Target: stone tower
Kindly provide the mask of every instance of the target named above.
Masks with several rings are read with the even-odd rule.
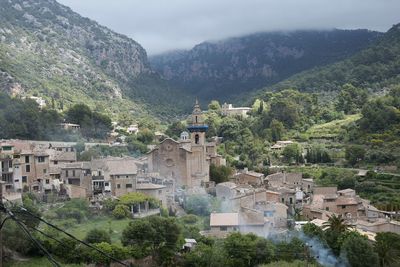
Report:
[[[206,144],[206,139],[205,135],[208,129],[208,125],[204,124],[204,118],[197,99],[196,100],[193,111],[191,117],[191,122],[189,123],[188,130],[190,132],[192,159],[191,167],[192,185],[193,186],[197,185],[198,187],[203,182],[209,181],[209,162],[207,161]]]
[[[192,145],[195,146],[204,146],[205,144],[205,134],[208,129],[208,127],[204,122],[204,118],[197,99],[196,100],[195,104],[191,117],[191,122],[189,123],[188,130],[190,133],[190,138],[192,141]]]

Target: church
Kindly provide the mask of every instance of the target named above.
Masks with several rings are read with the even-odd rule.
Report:
[[[148,172],[155,172],[168,179],[173,179],[177,187],[183,187],[190,188],[204,186],[205,183],[209,182],[209,174],[210,164],[225,165],[225,161],[221,156],[216,153],[216,143],[212,143],[206,142],[206,132],[209,128],[204,122],[203,115],[197,99],[191,116],[188,128],[188,132],[182,132],[179,142],[169,138],[164,139],[159,145],[148,153]]]

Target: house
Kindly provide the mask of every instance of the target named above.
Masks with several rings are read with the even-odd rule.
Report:
[[[279,172],[266,176],[264,180],[267,184],[269,189],[270,188],[275,188],[284,187],[292,189],[299,187],[299,188],[303,187],[303,183],[302,174],[300,173],[293,173]],[[305,182],[307,183],[305,184],[311,184],[309,183]]]
[[[79,124],[69,123],[61,123],[60,126],[61,129],[67,130],[76,131],[80,130],[80,126]]]
[[[152,197],[156,199],[160,200],[160,204],[164,207],[167,207],[167,197],[166,188],[168,188],[164,185],[159,184],[155,184],[150,181],[138,180],[136,184],[136,192],[140,192],[144,194]]]
[[[210,233],[208,233],[212,236],[224,237],[225,236],[229,233],[236,231],[238,231],[239,227],[239,213],[235,212],[236,213],[211,213],[210,216]]]
[[[126,130],[127,133],[130,134],[137,134],[139,132],[139,128],[137,124],[133,124],[129,126]]]
[[[34,100],[38,105],[40,109],[44,109],[42,108],[46,107],[46,102],[42,97],[30,96],[29,99]]]
[[[333,214],[341,215],[346,219],[354,222],[358,219],[369,220],[376,220],[379,216],[379,211],[369,203],[369,201],[360,198],[353,189],[346,189],[337,191],[337,187],[315,187],[311,202],[303,207],[303,215],[310,219],[324,219]]]
[[[250,171],[246,168],[241,172],[234,176],[235,179],[237,184],[247,184],[255,186],[259,186],[263,183],[264,177],[264,175],[265,174],[252,171]]]
[[[248,107],[233,107],[233,105],[231,104],[224,103],[221,108],[221,114],[224,116],[240,116],[244,118],[248,117],[248,114],[252,109]]]
[[[68,196],[72,198],[88,197],[92,195],[92,191],[96,189],[92,186],[92,182],[91,163],[89,162],[76,162],[72,163],[66,163],[65,166],[61,167],[61,180],[62,180]]]
[[[294,143],[294,142],[289,140],[287,141],[277,141],[274,145],[270,147],[273,150],[279,150],[277,151],[283,150],[286,146]]]
[[[136,191],[135,187],[137,174],[143,169],[143,163],[134,158],[128,157],[121,158],[115,157],[107,157],[100,159],[95,159],[91,161],[91,168],[94,194],[102,193],[107,194],[114,196],[118,196],[126,194],[130,192],[134,192]]]

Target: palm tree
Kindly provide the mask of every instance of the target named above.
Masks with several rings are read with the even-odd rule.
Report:
[[[325,232],[325,236],[327,243],[329,246],[333,251],[335,255],[339,255],[340,253],[340,249],[341,245],[339,239],[340,236],[344,233],[348,231],[352,227],[350,224],[346,223],[345,219],[340,215],[333,214],[333,215],[329,217],[328,221],[324,223],[322,227]]]
[[[376,234],[374,248],[377,253],[378,253],[380,261],[380,266],[384,267],[385,266],[400,266],[400,235],[395,233],[387,232],[382,232]]]
[[[352,225],[348,224],[342,216],[343,215],[338,215],[334,214],[330,216],[329,217],[328,221],[323,223],[323,230],[329,230],[338,233],[346,232],[348,230],[353,227]]]

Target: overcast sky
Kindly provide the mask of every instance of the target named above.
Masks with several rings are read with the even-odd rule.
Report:
[[[395,24],[400,22],[400,0],[57,0],[61,3],[70,7],[75,11],[86,17],[93,19],[117,32],[127,35],[140,43],[150,55],[170,50],[184,48],[190,48],[199,43],[208,40],[215,40],[262,31],[308,29],[325,29],[330,28],[351,29],[364,28],[381,31],[385,31]]]

